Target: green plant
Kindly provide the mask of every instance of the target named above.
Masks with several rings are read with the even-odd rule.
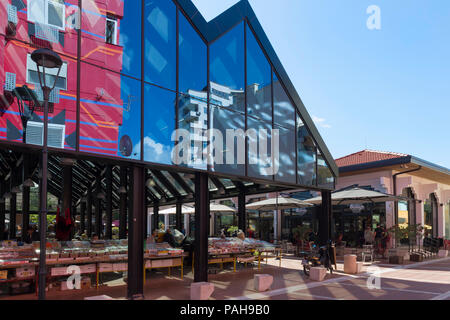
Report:
[[[293,235],[295,239],[302,240],[309,240],[305,238],[305,236],[307,232],[310,228],[307,226],[299,226],[297,227],[292,229]]]
[[[231,235],[237,234],[237,233],[239,230],[240,229],[236,226],[230,226],[227,230],[227,232]]]

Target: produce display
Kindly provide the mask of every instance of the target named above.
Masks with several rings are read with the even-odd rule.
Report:
[[[270,251],[275,249],[275,246],[272,244],[264,241],[246,238],[244,241],[238,238],[209,238],[208,245],[208,251],[210,255],[218,254],[239,253],[243,253],[247,252],[251,250],[266,251]]]
[[[64,242],[52,241],[48,241],[46,245],[46,262],[50,264],[64,264],[82,262],[87,262],[97,260],[126,260],[128,257],[128,240],[97,240],[95,241],[68,241]],[[40,242],[35,242],[31,245],[18,246],[16,242],[7,241],[4,246],[0,247],[0,266],[17,265],[35,263],[39,262]],[[171,248],[169,244],[165,243],[159,243],[154,245],[148,245],[144,253],[146,257],[173,256],[179,256],[183,254],[184,250]]]

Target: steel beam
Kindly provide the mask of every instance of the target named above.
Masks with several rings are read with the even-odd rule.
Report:
[[[133,195],[131,203],[131,208],[129,212],[129,220],[128,218],[129,232],[128,243],[129,247],[128,252],[128,282],[127,295],[128,299],[139,299],[143,298],[143,271],[144,239],[142,229],[143,219],[145,212],[145,204],[144,200],[145,192],[145,172],[143,167],[134,166],[132,170],[133,174],[130,186]]]
[[[194,275],[194,282],[208,282],[208,246],[209,224],[209,200],[208,177],[208,173],[196,173],[195,178],[195,224],[194,267],[195,268]]]
[[[112,169],[113,169],[111,165],[107,165],[106,170],[106,224],[105,239],[112,239],[112,220],[113,216],[112,191],[112,177],[113,179],[112,173]]]

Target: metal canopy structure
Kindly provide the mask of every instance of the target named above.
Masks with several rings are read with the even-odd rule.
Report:
[[[106,179],[108,163],[101,163],[97,161],[80,159],[68,161],[60,155],[50,154],[48,166],[50,175],[48,183],[49,193],[58,198],[62,198],[63,190],[63,166],[72,166],[72,201],[76,207],[87,198],[89,190],[95,190],[97,175],[100,174],[101,188],[103,194],[107,189],[107,183]],[[165,206],[174,205],[179,202],[185,203],[194,202],[194,175],[186,173],[156,169],[146,169],[147,181],[146,203],[149,208],[154,205]],[[287,187],[262,184],[246,181],[234,180],[211,175],[208,180],[210,199],[215,200],[236,197],[241,193],[248,195],[281,191],[290,189]],[[15,178],[14,186],[21,186],[23,182],[23,160],[24,154],[7,149],[0,148],[0,176],[3,181],[8,181],[13,171]],[[121,185],[120,178],[121,166],[116,165],[112,167],[112,205],[114,209],[119,208],[120,204],[121,187],[128,187]],[[40,180],[39,165],[39,157],[31,155],[31,168],[29,177],[37,186]],[[94,198],[98,195],[94,194]]]

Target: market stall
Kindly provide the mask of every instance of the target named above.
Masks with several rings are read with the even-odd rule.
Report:
[[[128,240],[98,240],[96,241],[69,241],[65,242],[51,241],[47,242],[46,263],[48,269],[47,282],[47,290],[67,290],[67,279],[75,272],[82,276],[80,289],[86,289],[91,287],[91,276],[95,278],[95,287],[98,288],[101,283],[101,275],[105,273],[117,273],[126,272],[128,268]],[[14,241],[3,241],[0,253],[0,295],[12,293],[16,294],[30,292],[34,283],[37,291],[37,270],[39,263],[39,241],[29,245],[20,245]],[[169,274],[172,267],[181,267],[181,279],[183,275],[183,261],[185,254],[183,250],[170,247],[167,243],[161,243],[145,248],[143,269],[168,268]],[[9,284],[20,284],[16,291],[15,285]]]

